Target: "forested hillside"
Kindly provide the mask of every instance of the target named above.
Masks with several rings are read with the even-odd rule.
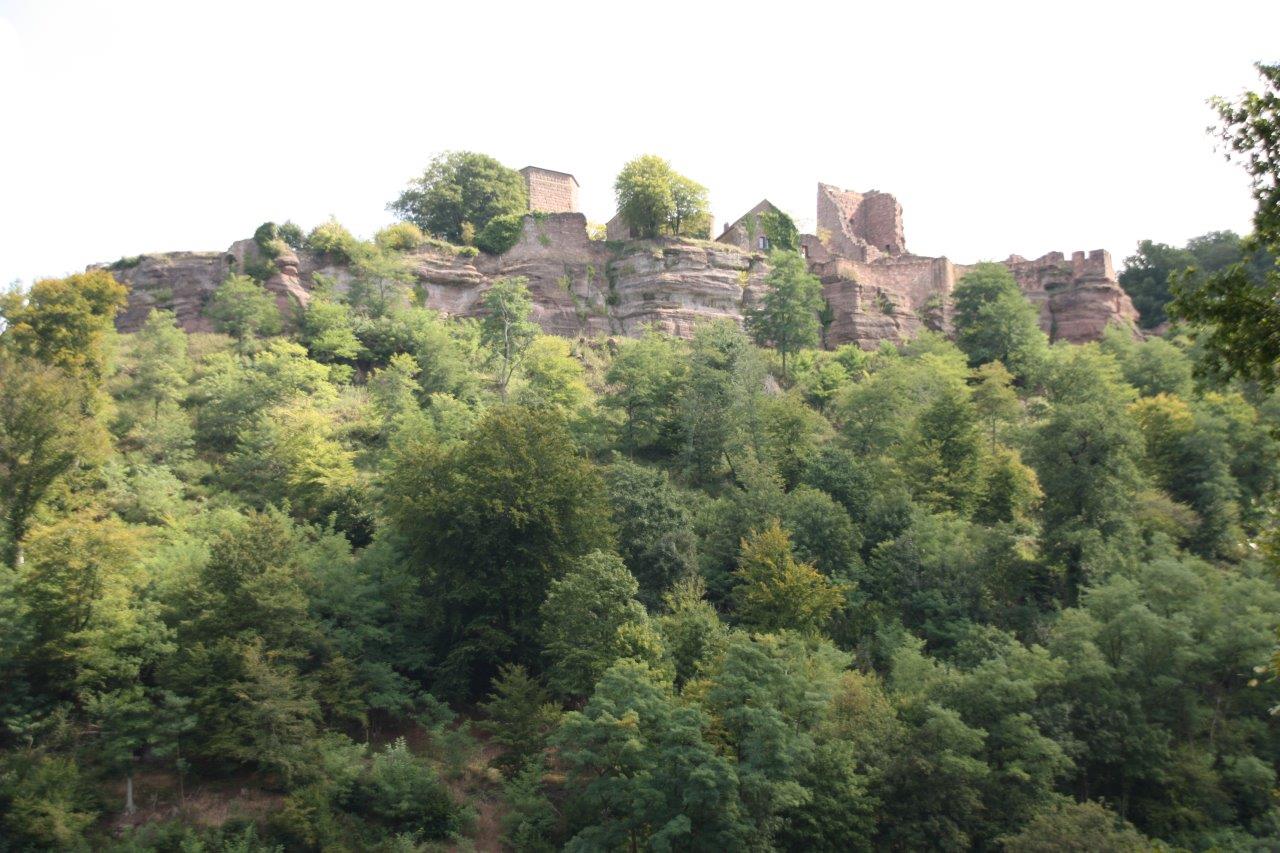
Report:
[[[794,249],[774,248],[764,296],[745,322],[706,322],[687,341],[654,333],[635,339],[567,339],[539,334],[523,280],[505,277],[486,289],[482,319],[444,319],[394,275],[321,291],[299,312],[284,312],[253,276],[230,276],[206,308],[218,333],[185,333],[161,310],[132,335],[113,330],[127,292],[105,269],[40,282],[0,298],[0,851],[549,850],[1026,851],[1277,850],[1280,687],[1272,660],[1280,614],[1274,509],[1280,477],[1279,313],[1280,197],[1280,66],[1262,66],[1264,93],[1218,105],[1225,140],[1245,158],[1258,204],[1254,235],[1195,240],[1184,250],[1144,242],[1127,273],[1150,327],[1178,319],[1161,338],[1113,326],[1098,344],[1051,346],[1008,268],[978,264],[949,296],[954,340],[928,333],[900,347],[820,349],[821,287]],[[377,266],[423,235],[404,223],[363,244],[341,231],[342,246]],[[265,241],[305,238],[295,228],[259,230]],[[338,234],[329,222],[305,240]]]
[[[116,336],[110,321],[125,295],[104,270],[42,283],[5,303],[0,349],[0,463],[4,517],[0,812],[6,849],[403,849],[504,840],[514,849],[1050,849],[1054,839],[1091,838],[1088,849],[1134,849],[1144,835],[1191,848],[1252,849],[1280,842],[1273,797],[1280,744],[1269,710],[1280,696],[1266,669],[1280,609],[1266,538],[1276,485],[1280,403],[1258,387],[1193,379],[1196,352],[1181,339],[1138,342],[1118,328],[1099,345],[1050,347],[1007,270],[991,264],[966,277],[955,295],[957,344],[929,335],[899,349],[819,351],[804,265],[776,259],[772,293],[750,330],[797,346],[763,349],[733,323],[703,325],[690,342],[664,337],[576,342],[535,334],[519,280],[493,288],[484,321],[445,321],[400,294],[330,296],[285,319],[252,281],[231,280],[219,322],[230,334],[184,334],[160,311],[136,335]]]

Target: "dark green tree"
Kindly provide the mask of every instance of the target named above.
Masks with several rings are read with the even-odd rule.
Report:
[[[621,553],[627,566],[639,585],[638,598],[650,608],[657,607],[664,593],[678,580],[696,571],[696,541],[689,512],[665,472],[646,468],[629,462],[614,464],[606,473],[608,494]]]
[[[787,358],[801,348],[816,346],[819,341],[819,324],[818,313],[823,307],[821,282],[808,272],[806,261],[797,251],[774,250],[770,255],[771,270],[766,277],[767,290],[760,303],[748,316],[748,323],[759,344],[771,343],[781,355],[783,375],[787,375]]]
[[[1026,300],[1013,276],[1003,264],[982,263],[966,273],[957,285],[953,295],[956,342],[968,357],[971,365],[975,367],[998,359],[1017,377],[1026,378],[1043,356],[1048,339],[1040,329],[1037,310]]]
[[[495,217],[507,214],[523,214],[528,208],[528,196],[523,176],[486,155],[467,151],[449,151],[436,156],[421,177],[414,179],[400,196],[388,205],[389,210],[425,231],[457,244],[464,244],[464,226],[469,225],[471,234],[481,232]]]
[[[501,663],[516,662],[538,667],[538,610],[552,579],[562,576],[579,556],[611,544],[612,533],[600,478],[590,463],[583,459],[562,422],[552,413],[502,405],[489,410],[459,445],[441,447],[430,435],[408,434],[393,444],[386,462],[383,485],[388,513],[414,560],[426,599],[439,610],[435,641],[439,691],[452,696],[476,696],[487,688]]]
[[[743,848],[748,829],[738,803],[738,782],[733,762],[716,751],[704,737],[712,722],[698,706],[683,701],[644,664],[621,660],[604,675],[583,712],[569,712],[553,740],[569,773],[570,789],[584,821],[565,849],[579,851],[609,849],[673,849],[712,851]]]

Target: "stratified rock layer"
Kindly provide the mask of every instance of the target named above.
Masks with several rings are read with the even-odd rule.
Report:
[[[450,316],[478,316],[484,292],[500,277],[526,277],[534,305],[533,318],[546,332],[564,336],[638,335],[647,327],[688,338],[697,324],[724,317],[739,322],[765,290],[766,256],[724,243],[682,239],[610,243],[589,240],[582,213],[528,215],[518,244],[502,255],[469,257],[433,247],[405,254],[425,304]],[[824,338],[829,347],[851,342],[870,350],[883,341],[905,342],[927,328],[945,332],[949,327],[949,295],[968,268],[945,259],[867,250],[865,260],[843,257],[818,238],[807,235],[801,240],[813,272],[820,278],[833,318]],[[1042,327],[1055,339],[1077,342],[1096,339],[1110,322],[1134,325],[1137,315],[1116,279],[1108,253],[1097,251],[1068,258],[1057,252],[1032,261],[1012,255],[1005,263],[1041,314]],[[158,254],[111,266],[116,276],[130,286],[130,303],[117,322],[123,332],[139,328],[152,307],[173,310],[184,329],[203,332],[211,328],[203,309],[210,295],[227,275],[264,261],[253,240],[242,240],[223,252]],[[274,259],[275,272],[264,283],[288,317],[307,302],[320,274],[342,291],[353,279],[347,264],[303,250]],[[885,202],[893,229],[898,213]]]

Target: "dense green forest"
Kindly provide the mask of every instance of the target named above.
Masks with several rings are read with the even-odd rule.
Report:
[[[126,293],[106,269],[41,282],[0,302],[0,850],[190,851],[511,849],[522,850],[1277,850],[1280,687],[1269,669],[1280,615],[1273,526],[1280,467],[1280,402],[1262,370],[1232,369],[1194,311],[1203,287],[1258,287],[1276,273],[1256,256],[1275,247],[1262,217],[1235,259],[1195,277],[1171,262],[1148,290],[1190,320],[1146,341],[1119,327],[1093,345],[1051,345],[1005,267],[981,264],[953,293],[954,341],[930,333],[900,347],[818,349],[820,289],[797,255],[777,250],[766,296],[745,324],[706,323],[687,341],[664,336],[574,341],[539,334],[522,280],[504,279],[486,293],[483,320],[441,319],[393,271],[406,226],[361,244],[330,222],[311,234],[266,227],[261,238],[336,242],[375,272],[286,316],[252,276],[231,277],[208,308],[220,332],[187,334],[159,311],[134,335],[113,331]],[[423,213],[442,238],[472,238],[487,225],[453,214],[456,235]],[[431,172],[402,210],[430,196]]]

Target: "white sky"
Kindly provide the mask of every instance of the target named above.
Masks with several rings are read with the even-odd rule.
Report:
[[[1252,62],[1280,60],[1280,2],[1151,3],[807,2],[484,3],[296,2],[77,2],[0,0],[0,282],[71,273],[91,263],[149,251],[222,249],[266,220],[291,219],[308,228],[332,213],[362,237],[391,220],[384,206],[441,149],[487,151],[513,168],[535,164],[576,174],[587,218],[603,223],[612,213],[612,180],[625,160],[643,152],[665,155],[678,170],[707,185],[718,224],[767,197],[812,228],[816,182],[894,192],[904,206],[908,248],[961,261],[1107,247],[1119,263],[1143,237],[1175,243],[1212,229],[1247,230],[1252,206],[1242,171],[1224,162],[1207,133],[1210,94],[1234,95],[1257,82]]]

